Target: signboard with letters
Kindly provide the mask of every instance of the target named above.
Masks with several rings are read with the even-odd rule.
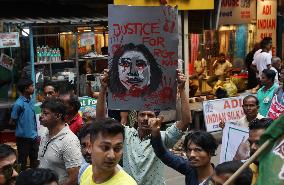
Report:
[[[226,123],[231,122],[235,122],[237,121],[244,116],[242,105],[244,96],[238,96],[240,97],[235,97],[220,99],[205,101],[203,103],[203,107],[204,119],[207,131],[208,132],[212,132],[222,130],[219,126],[220,122],[223,121]]]
[[[272,55],[275,56],[276,54],[276,37],[277,17],[277,0],[260,0],[262,1],[257,1],[257,36],[256,41],[259,42],[265,37],[271,37],[272,39]]]
[[[0,33],[0,48],[15,47],[20,47],[19,38],[19,33],[17,32],[11,32],[7,33]]]
[[[246,24],[251,23],[251,21],[256,19],[256,0],[222,0],[221,5],[220,14],[219,25],[234,24]]]

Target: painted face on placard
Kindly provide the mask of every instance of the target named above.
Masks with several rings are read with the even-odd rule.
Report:
[[[120,81],[127,90],[129,90],[133,88],[138,88],[142,89],[144,88],[150,84],[150,77],[151,75],[150,70],[150,66],[147,59],[145,57],[142,52],[138,51],[126,51],[121,57],[119,60],[118,67],[119,77]]]

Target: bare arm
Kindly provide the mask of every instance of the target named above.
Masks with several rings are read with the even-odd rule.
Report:
[[[68,179],[65,181],[64,185],[76,185],[78,184],[77,180],[79,171],[79,167],[75,167],[71,168],[68,168],[67,171],[68,175]]]
[[[106,94],[108,85],[108,71],[106,68],[103,73],[103,75],[101,79],[101,88],[98,97],[96,109],[96,117],[97,119],[101,119],[106,117]]]
[[[178,74],[178,90],[180,94],[181,102],[181,120],[177,122],[176,127],[181,130],[184,131],[188,128],[188,126],[191,121],[191,115],[189,105],[189,100],[186,94],[185,89],[185,85],[186,79],[185,75],[181,73],[181,72],[177,70]]]

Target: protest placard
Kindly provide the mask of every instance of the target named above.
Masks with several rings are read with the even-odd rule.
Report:
[[[221,150],[220,159],[220,163],[222,163],[226,161],[232,161],[241,143],[244,143],[241,145],[247,145],[248,133],[249,132],[248,128],[240,127],[232,123],[227,123],[223,131],[222,143]],[[240,151],[245,153],[242,155],[247,155],[247,154],[249,151],[249,147],[242,147],[248,150],[240,150]]]
[[[148,7],[122,6],[109,5],[108,11],[109,13],[109,45],[108,49],[109,55],[109,62],[110,90],[108,98],[108,106],[110,109],[133,110],[160,110],[175,109],[176,93],[176,70],[178,62],[178,33],[177,8],[173,8],[168,6]]]
[[[203,107],[204,119],[207,131],[210,132],[221,130],[219,126],[220,122],[223,121],[226,123],[229,122],[235,122],[237,121],[244,116],[242,105],[244,96],[238,96],[240,97],[235,97],[220,99],[205,101],[203,103]]]
[[[17,32],[12,32],[8,33],[0,33],[0,48],[15,47],[20,47],[19,38],[19,33]]]

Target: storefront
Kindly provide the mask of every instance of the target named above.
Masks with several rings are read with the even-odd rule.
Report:
[[[86,85],[87,80],[92,81],[92,88],[96,89],[98,85],[94,79],[97,73],[101,73],[107,66],[107,53],[102,53],[108,45],[107,18],[103,17],[101,18],[27,18],[4,19],[0,20],[2,22],[1,45],[1,50],[2,56],[6,57],[5,61],[1,56],[1,79],[5,84],[5,90],[3,85],[1,88],[0,107],[0,116],[1,130],[11,128],[8,124],[10,115],[10,110],[17,96],[16,84],[18,80],[23,77],[28,77],[34,79],[36,89],[34,99],[37,103],[42,100],[42,95],[43,85],[48,82],[56,84],[61,92],[73,90],[78,96],[87,96]]]

